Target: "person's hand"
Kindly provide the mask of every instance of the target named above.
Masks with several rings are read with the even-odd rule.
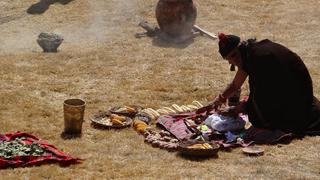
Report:
[[[206,112],[206,114],[210,113],[214,108],[212,103],[211,103],[206,106],[199,108],[196,112],[197,114],[201,114]]]
[[[226,98],[221,94],[219,94],[215,99],[212,104],[212,106],[214,110],[218,110],[222,105],[226,103]]]
[[[237,111],[236,106],[229,106],[231,107],[223,108],[218,110],[217,113],[221,115],[230,117],[237,118],[237,117],[239,113]]]
[[[239,114],[244,112],[246,103],[247,102],[243,101],[241,102],[236,106],[231,106],[226,108],[220,109],[216,112],[219,114],[224,115],[222,116],[227,116],[234,117],[234,118],[238,117]]]
[[[215,98],[215,100],[211,103],[208,104],[208,105],[198,109],[196,112],[197,114],[201,114],[205,112],[207,113],[205,114],[209,114],[212,111],[214,110],[215,111],[221,107],[223,103],[224,104],[226,102],[226,98],[225,98],[220,94],[219,96]]]
[[[235,107],[235,111],[239,114],[240,113],[244,113],[246,105],[246,101],[240,101],[240,103]]]

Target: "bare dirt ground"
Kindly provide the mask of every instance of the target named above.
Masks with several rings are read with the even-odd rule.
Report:
[[[213,99],[230,81],[235,74],[229,70],[228,62],[222,60],[218,53],[217,42],[204,37],[198,37],[191,43],[185,46],[172,46],[168,44],[159,44],[151,38],[136,39],[133,34],[144,31],[136,25],[143,19],[156,25],[155,14],[156,0],[143,1],[139,0],[75,0],[68,3],[53,3],[43,14],[27,14],[27,9],[39,0],[0,0],[0,103],[0,132],[27,131],[48,141],[72,155],[87,159],[81,164],[61,167],[56,164],[45,165],[34,167],[1,170],[1,179],[190,179],[320,179],[320,137],[307,137],[302,140],[295,140],[287,145],[264,146],[266,155],[256,158],[243,155],[239,147],[230,152],[218,152],[218,158],[203,160],[191,160],[182,158],[173,153],[151,147],[143,142],[143,138],[130,128],[119,131],[112,130],[104,131],[91,128],[89,117],[99,110],[105,110],[116,105],[133,104],[156,108],[173,104],[187,104],[197,99],[204,104]],[[316,0],[305,1],[301,0],[292,1],[288,0],[261,1],[247,0],[236,1],[228,0],[224,1],[202,0],[196,2],[198,10],[197,24],[209,31],[237,34],[244,39],[254,37],[261,39],[267,38],[287,46],[301,56],[308,68],[313,79],[315,96],[320,97],[320,1]],[[63,130],[63,119],[62,102],[68,98],[83,98],[87,103],[83,133],[81,139],[64,140],[59,136]],[[44,54],[35,41],[39,33],[48,31],[62,34],[65,40],[56,54]],[[248,84],[244,88],[243,95],[247,93]]]

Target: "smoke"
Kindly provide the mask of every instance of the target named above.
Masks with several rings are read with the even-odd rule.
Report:
[[[89,19],[86,23],[81,26],[70,25],[59,30],[56,32],[60,31],[68,42],[76,44],[77,43],[89,42],[100,43],[111,42],[117,38],[122,37],[126,30],[124,24],[128,24],[128,18],[137,17],[137,1],[133,0],[113,0],[111,1],[99,0],[96,1],[88,1],[89,5],[89,9],[88,14]],[[133,23],[137,24],[138,20]]]
[[[73,21],[67,18],[62,23],[58,23],[55,17],[55,14],[49,15],[45,13],[36,16],[27,14],[24,11],[19,13],[24,15],[22,17],[3,24],[0,23],[0,52],[13,52],[42,51],[36,42],[37,36],[42,32],[53,32],[62,35],[65,40],[61,46],[71,48],[74,46],[92,46],[92,44],[103,43],[107,43],[119,38],[123,38],[124,34],[129,31],[126,27],[130,26],[130,23],[136,25],[140,19],[137,12],[139,4],[137,0],[94,0],[96,1],[89,0],[85,3],[76,5],[86,10],[83,15],[81,10],[78,10],[79,16],[74,17],[74,12],[73,13]],[[63,8],[67,6],[71,6],[76,4],[70,3],[64,6],[59,5],[49,8]],[[68,17],[68,12],[65,12],[64,16]],[[74,7],[73,11],[77,10]],[[44,19],[41,21],[38,19]]]
[[[20,25],[19,21],[23,20],[23,17],[21,17],[17,15],[11,15],[7,16],[10,17],[8,21],[1,23],[0,24],[0,53],[5,52],[9,53],[16,52],[31,51],[33,50],[32,46],[35,47],[33,44],[35,44],[36,40],[36,36],[34,33],[34,29],[28,28],[26,28],[24,23]]]

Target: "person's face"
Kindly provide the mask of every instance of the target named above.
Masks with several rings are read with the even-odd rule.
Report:
[[[241,67],[241,56],[240,52],[238,48],[235,48],[234,50],[229,53],[226,57],[223,58],[227,60],[228,60],[229,64],[232,64],[238,67]]]

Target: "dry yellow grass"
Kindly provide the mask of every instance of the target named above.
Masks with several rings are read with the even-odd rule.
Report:
[[[136,25],[141,19],[156,24],[154,11],[157,0],[144,1],[140,0],[75,0],[66,5],[55,3],[42,15],[28,15],[26,9],[39,0],[26,0],[22,1],[0,0],[0,72],[1,76],[0,87],[0,132],[27,131],[47,140],[72,155],[86,159],[83,163],[63,168],[55,164],[24,168],[1,170],[1,179],[179,179],[320,179],[320,137],[308,137],[302,140],[295,140],[290,145],[272,146],[265,146],[265,155],[257,158],[244,156],[239,148],[229,152],[219,152],[219,157],[215,159],[199,160],[189,160],[163,150],[153,148],[143,142],[143,138],[131,129],[103,131],[91,128],[89,117],[99,110],[104,110],[116,105],[133,104],[156,108],[173,104],[186,104],[195,99],[205,103],[212,99],[227,85],[234,75],[229,69],[227,62],[222,61],[217,51],[217,42],[204,37],[197,37],[194,42],[185,47],[160,46],[150,38],[135,39],[134,33],[144,31]],[[200,0],[196,2],[198,9],[197,24],[211,32],[223,32],[237,34],[243,38],[257,37],[259,39],[267,38],[286,45],[300,55],[309,69],[314,83],[314,94],[320,98],[320,60],[320,2],[316,0],[305,1],[301,0],[292,1],[286,0],[262,1],[247,0],[237,1],[228,0],[224,1]],[[68,98],[83,98],[87,103],[83,135],[80,139],[64,140],[60,138],[63,126],[62,102]],[[65,39],[58,54],[44,54],[35,42],[37,35],[43,31],[51,31],[61,33]],[[246,84],[243,94],[247,92]]]

